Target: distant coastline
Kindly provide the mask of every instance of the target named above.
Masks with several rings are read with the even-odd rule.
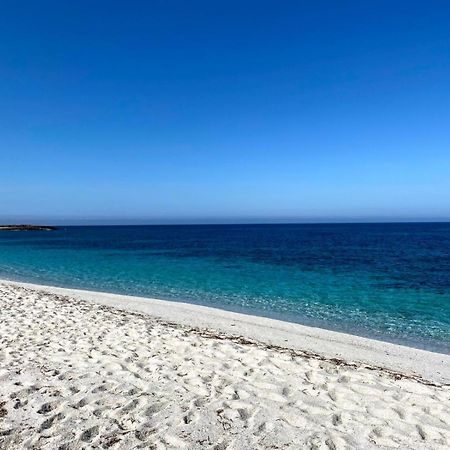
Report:
[[[51,226],[47,226],[23,224],[18,225],[14,224],[12,225],[0,225],[0,231],[52,231],[57,229],[57,227]]]

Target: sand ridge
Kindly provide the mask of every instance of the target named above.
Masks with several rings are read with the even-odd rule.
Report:
[[[394,373],[269,346],[234,336],[167,323],[148,315],[123,310],[41,290],[3,283],[0,287],[0,448],[79,449],[83,448],[228,449],[270,449],[307,448],[316,449],[373,448],[444,448],[450,446],[450,387],[434,382],[428,384]]]

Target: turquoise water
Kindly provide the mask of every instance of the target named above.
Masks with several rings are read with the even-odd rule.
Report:
[[[179,300],[322,327],[433,350],[450,353],[450,223],[434,224],[247,225],[195,226],[64,227],[54,232],[0,232],[0,277],[37,283]]]

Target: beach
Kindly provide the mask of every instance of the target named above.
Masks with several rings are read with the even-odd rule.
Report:
[[[449,448],[450,442],[450,356],[310,327],[182,303],[0,281],[0,449],[44,448],[49,449],[113,448],[121,449],[284,449],[409,448],[414,449]]]

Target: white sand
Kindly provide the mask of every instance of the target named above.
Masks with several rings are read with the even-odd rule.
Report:
[[[450,448],[450,357],[324,330],[185,304],[6,282],[0,282],[0,449],[42,448],[51,449],[113,448],[199,449],[380,448]]]

